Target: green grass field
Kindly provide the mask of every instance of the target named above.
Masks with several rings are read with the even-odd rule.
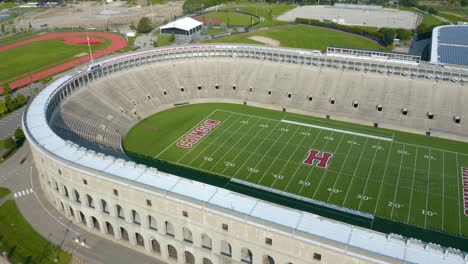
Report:
[[[295,7],[295,6],[291,5],[281,4],[273,4],[257,3],[253,4],[249,3],[238,3],[240,4],[227,5],[219,9],[226,11],[235,12],[239,7],[243,12],[248,13],[261,17],[262,21],[258,24],[253,27],[257,29],[264,27],[268,27],[272,26],[277,25],[287,24],[289,22],[279,21],[275,20],[275,17]]]
[[[217,20],[221,20],[223,22],[228,26],[248,26],[257,22],[259,20],[256,18],[245,14],[232,12],[233,13],[221,12],[210,12],[212,13],[208,13],[201,16],[204,20],[208,21],[208,20],[212,19],[214,25],[219,25],[222,23],[217,23],[216,24]]]
[[[142,121],[130,130],[124,140],[124,149],[129,153],[138,153],[178,165],[248,182],[295,195],[322,201],[404,223],[464,236],[468,236],[468,222],[463,210],[461,167],[468,167],[468,144],[454,141],[371,127],[240,105],[226,104],[198,104],[174,108],[156,114]],[[218,125],[190,148],[176,146],[180,141],[207,119],[221,121]],[[331,153],[327,166],[322,168],[304,163],[311,150]]]
[[[328,29],[302,25],[297,26],[283,27],[250,33],[244,34],[234,35],[222,38],[213,39],[204,41],[206,43],[236,43],[259,44],[263,44],[250,39],[248,38],[252,36],[262,36],[271,38],[279,41],[281,46],[287,47],[324,50],[329,46],[344,46],[352,48],[358,48],[374,50],[379,50],[383,48],[377,43],[356,35]]]
[[[422,25],[433,26],[441,25],[445,23],[445,22],[431,15],[429,15],[425,14],[421,23]]]
[[[32,43],[0,52],[0,61],[9,63],[0,63],[0,82],[8,80],[15,77],[61,61],[73,59],[73,56],[83,53],[89,53],[88,45],[72,45],[64,43],[61,39],[52,39]],[[93,50],[99,50],[107,47],[112,43],[108,40],[105,40],[105,42],[92,47]]]
[[[14,201],[12,200],[7,200],[0,208],[0,241],[2,242],[0,245],[0,252],[7,252],[10,260],[14,263],[45,263],[43,264],[61,263],[65,264],[69,262],[71,255],[57,248],[42,237],[29,225],[18,210]],[[57,262],[54,261],[55,258],[59,258]]]
[[[159,47],[168,46],[173,44],[175,42],[171,40],[171,35],[169,34],[160,34],[156,35],[158,38],[157,42],[158,46]]]
[[[11,193],[9,189],[2,187],[0,187],[0,199],[4,198],[5,197]],[[1,151],[1,147],[0,149]]]

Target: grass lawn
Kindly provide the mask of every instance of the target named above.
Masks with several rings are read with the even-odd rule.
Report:
[[[161,35],[156,35],[158,36],[158,40],[157,41],[158,47],[168,46],[174,43],[174,41],[171,41],[171,35],[169,34],[159,34]]]
[[[382,49],[380,45],[365,38],[350,34],[332,30],[308,26],[302,25],[285,27],[244,34],[235,35],[217,39],[207,40],[206,43],[237,43],[262,44],[247,38],[254,36],[262,36],[271,38],[280,41],[280,45],[286,47],[324,50],[329,46],[344,46],[354,48],[358,48],[376,50]]]
[[[435,8],[440,12],[440,11],[453,14],[453,15],[457,15],[463,18],[464,18],[465,21],[468,20],[468,6],[463,7],[459,6],[432,6]]]
[[[446,12],[439,12],[438,15],[439,16],[443,17],[448,20],[452,23],[455,24],[460,21],[467,22],[468,22],[468,16],[463,17],[463,16],[454,15],[454,14]]]
[[[33,229],[26,221],[18,210],[14,201],[12,200],[7,200],[0,208],[0,239],[2,243],[0,246],[0,252],[6,251],[13,263],[42,263],[47,264],[60,263],[67,264],[72,256],[68,253],[56,248],[56,246],[50,243],[35,231]],[[58,262],[54,262],[54,258],[58,257]]]
[[[0,3],[0,11],[4,10],[5,9],[12,9],[12,8],[17,6],[17,4],[13,3]]]
[[[423,19],[421,25],[434,26],[441,25],[445,23],[445,22],[431,15],[425,14],[423,17]]]
[[[221,12],[211,12],[213,13],[208,13],[201,16],[202,17],[204,21],[209,21],[211,18],[214,25],[219,25],[223,22],[228,26],[248,26],[257,22],[258,20],[257,18],[247,15],[239,13],[231,12],[233,13]],[[223,21],[221,23],[217,23],[218,21],[219,20]]]
[[[29,32],[26,32],[22,33],[17,33],[9,37],[4,38],[0,40],[0,46],[5,46],[11,44],[28,39],[39,35],[41,33]]]
[[[10,194],[11,193],[9,189],[2,187],[0,187],[0,199],[1,199],[6,196]],[[0,149],[1,151],[1,147]]]
[[[61,61],[73,59],[73,56],[83,53],[89,53],[88,45],[72,45],[64,43],[61,39],[52,39],[32,43],[0,52],[0,61],[5,62],[0,64],[0,82],[7,80],[20,75],[28,73],[32,71]],[[93,51],[107,48],[111,43],[108,39],[104,43],[92,46]]]
[[[281,4],[263,4],[259,3],[255,4],[244,3],[240,4],[228,5],[219,9],[232,12],[235,12],[237,8],[242,9],[242,12],[253,14],[260,17],[264,20],[253,28],[258,28],[267,27],[275,25],[287,24],[288,22],[274,20],[275,17],[289,10],[294,8],[295,6],[291,5]]]
[[[468,236],[468,222],[463,211],[462,167],[468,168],[468,144],[460,142],[320,118],[241,105],[216,103],[218,104],[198,104],[176,107],[160,112],[145,119],[131,129],[124,138],[123,145],[127,154],[137,153],[177,165],[229,178],[233,178],[294,195],[317,200],[427,229],[440,230],[457,235]],[[321,158],[327,153],[328,158],[307,162],[315,150]],[[190,133],[203,124],[202,133]]]

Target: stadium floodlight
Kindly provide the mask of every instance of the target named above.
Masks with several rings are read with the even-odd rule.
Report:
[[[91,58],[91,65],[95,64],[94,63],[94,61],[91,48],[89,37],[89,30],[92,30],[92,28],[84,28],[86,29],[87,37],[87,44],[89,49],[89,53]]]

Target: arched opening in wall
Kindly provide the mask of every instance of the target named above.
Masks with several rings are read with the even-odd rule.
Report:
[[[93,208],[95,208],[94,203],[94,201],[92,197],[88,194],[87,193],[86,198],[88,207],[95,209]]]
[[[121,206],[117,204],[116,207],[116,209],[117,217],[124,220],[125,218],[123,210]]]
[[[189,243],[193,243],[193,240],[192,233],[188,228],[184,227],[183,230],[183,237],[184,241]]]
[[[203,248],[211,250],[212,248],[212,241],[210,237],[206,234],[202,234],[202,246]]]
[[[67,188],[64,184],[63,188],[64,186],[64,192],[65,196],[69,198],[69,193]]]
[[[152,239],[151,241],[152,251],[159,254],[161,253],[161,250],[159,242],[155,239]]]
[[[225,255],[226,256],[231,257],[232,255],[232,249],[231,245],[227,241],[223,240],[221,242],[221,254]]]
[[[128,233],[126,229],[122,227],[120,227],[120,231],[122,239],[122,240],[129,241],[129,237]]]
[[[144,239],[141,234],[137,233],[135,233],[135,237],[137,245],[144,247]]]
[[[172,224],[170,222],[166,221],[165,224],[166,234],[170,236],[174,237],[174,228]]]
[[[77,190],[73,190],[74,197],[76,202],[81,203],[80,195],[78,191]]]
[[[61,211],[65,211],[65,208],[63,202],[60,201],[61,209]]]
[[[275,262],[273,258],[274,257],[268,256],[270,255],[265,255],[263,258],[263,264],[275,264]]]
[[[112,224],[110,224],[110,223],[106,221],[105,223],[107,232],[107,234],[114,236],[115,234],[114,235],[114,230]]]
[[[107,213],[105,214],[110,214],[107,202],[105,200],[101,199],[100,202],[101,202],[101,206],[102,212]]]
[[[211,260],[207,258],[203,258],[202,262],[204,262],[201,264],[213,264]]]
[[[80,211],[79,213],[81,222],[86,225],[87,223],[85,215]]]
[[[177,251],[174,246],[170,245],[168,245],[168,254],[169,258],[171,258],[177,260]]]
[[[156,231],[158,230],[157,227],[157,223],[154,217],[150,215],[148,215],[148,223],[149,227],[148,225],[149,229],[151,229]]]
[[[185,259],[185,263],[188,264],[195,264],[195,258],[193,254],[191,252],[185,251],[185,255],[184,253]]]
[[[132,210],[132,220],[134,224],[140,225],[140,223],[141,223],[139,214],[134,210]]]
[[[74,217],[75,215],[74,216],[74,211],[72,207],[70,205],[69,207],[70,213],[71,214],[69,215]]]
[[[251,253],[250,249],[246,248],[242,248],[241,251],[241,262],[251,264],[252,262],[252,251]]]
[[[98,230],[100,230],[100,225],[97,219],[93,216],[91,218],[93,227]]]
[[[59,191],[59,189],[57,181],[54,180],[54,187],[56,191]]]

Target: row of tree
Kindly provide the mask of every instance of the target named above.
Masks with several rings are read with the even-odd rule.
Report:
[[[6,94],[4,98],[4,100],[0,99],[0,116],[2,116],[15,110],[23,106],[28,102],[28,98],[27,98],[21,94],[17,94],[14,98],[10,94]]]

